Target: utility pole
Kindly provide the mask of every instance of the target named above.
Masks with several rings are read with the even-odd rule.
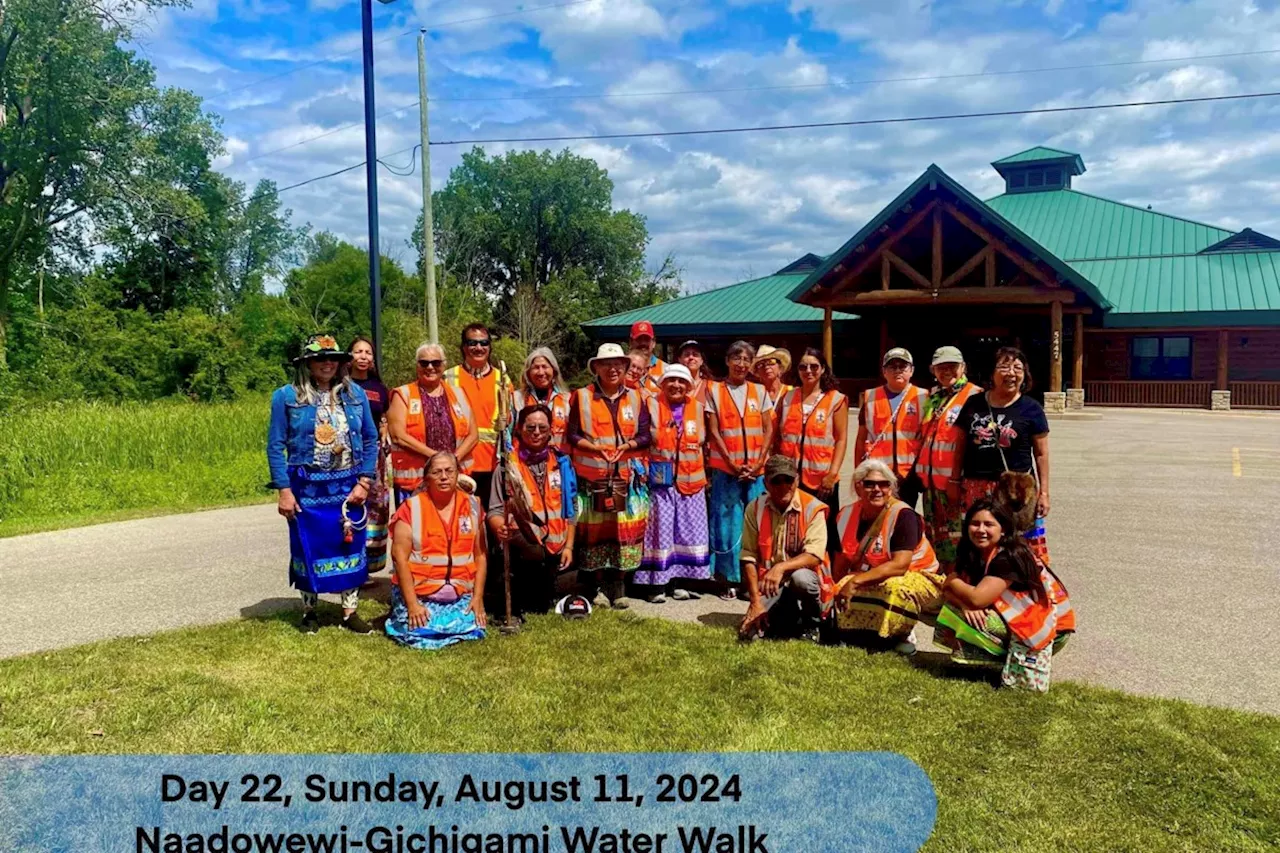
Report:
[[[426,28],[421,28],[418,41],[418,71],[420,98],[420,124],[422,167],[423,217],[423,248],[428,330],[428,340],[432,343],[438,343],[438,314],[434,262],[434,242],[430,158],[427,70],[425,54],[425,42]]]
[[[380,253],[379,240],[377,182],[377,160],[374,83],[372,0],[362,0],[362,36],[363,86],[366,162],[366,175],[369,243],[369,278],[371,333],[375,357],[375,366],[379,365],[382,352],[381,319]]]

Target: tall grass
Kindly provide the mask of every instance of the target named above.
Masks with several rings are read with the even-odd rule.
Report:
[[[267,472],[264,448],[270,402],[263,396],[220,405],[170,401],[112,405],[93,402],[62,403],[28,410],[15,409],[0,417],[0,536],[146,512],[196,509],[267,497]]]

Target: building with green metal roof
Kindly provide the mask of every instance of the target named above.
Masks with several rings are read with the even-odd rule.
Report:
[[[876,382],[879,354],[892,345],[909,347],[921,363],[937,345],[960,345],[975,377],[983,377],[996,347],[1012,343],[1026,350],[1049,408],[1089,404],[1280,407],[1280,241],[1247,228],[1239,232],[1091,195],[1074,187],[1087,170],[1080,154],[1039,145],[991,163],[1005,181],[1005,192],[984,202],[933,164],[841,247],[827,256],[808,254],[770,276],[589,322],[584,328],[595,338],[622,339],[634,320],[650,319],[662,340],[747,338],[796,348],[825,340],[832,364],[856,388]]]

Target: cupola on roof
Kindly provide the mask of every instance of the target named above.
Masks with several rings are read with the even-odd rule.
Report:
[[[1071,178],[1085,173],[1084,161],[1078,154],[1044,146],[1037,146],[995,161],[991,164],[1006,181],[1006,193],[1019,193],[1053,191],[1071,188]]]

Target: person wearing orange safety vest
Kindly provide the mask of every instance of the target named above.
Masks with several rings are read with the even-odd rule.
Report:
[[[832,603],[834,587],[827,551],[827,507],[823,502],[798,488],[799,471],[792,459],[776,454],[768,458],[764,471],[765,492],[747,505],[740,556],[742,573],[746,581],[749,605],[739,628],[739,636],[747,641],[763,636],[773,638],[799,638],[819,643],[821,623]]]
[[[914,367],[912,354],[903,347],[894,347],[887,351],[882,360],[882,373],[886,384],[865,391],[859,406],[859,426],[855,440],[854,455],[855,466],[868,459],[881,461],[888,465],[898,479],[898,492],[900,499],[914,508],[921,487],[914,475],[914,466],[921,444],[921,428],[927,392],[911,383]]]
[[[644,402],[660,393],[658,381],[650,372],[648,366],[648,361],[650,357],[640,350],[632,350],[628,355],[630,365],[624,377],[624,384],[629,389],[639,391]]]
[[[782,380],[791,369],[792,359],[789,350],[762,344],[756,352],[750,372],[763,386],[775,405],[797,386],[787,384]]]
[[[730,344],[726,354],[727,380],[709,383],[706,402],[709,441],[710,487],[710,536],[713,572],[723,583],[723,599],[737,598],[740,579],[738,554],[740,550],[744,507],[763,492],[762,469],[773,441],[774,421],[772,416],[773,402],[761,385],[747,381],[755,353],[755,348],[744,340]]]
[[[437,344],[422,344],[416,354],[417,381],[393,389],[387,416],[393,477],[397,506],[422,486],[426,459],[441,451],[453,453],[462,461],[462,474],[470,468],[471,453],[479,438],[468,401],[443,381],[445,357],[443,348]]]
[[[797,367],[802,385],[788,393],[775,404],[775,418],[777,425],[777,451],[795,461],[800,469],[802,488],[826,502],[829,512],[829,521],[833,524],[840,507],[839,475],[846,453],[849,412],[848,400],[837,388],[837,383],[821,353],[813,348],[808,348],[801,357]],[[834,549],[834,533],[829,529],[829,545]]]
[[[520,409],[515,426],[516,442],[503,467],[504,476],[494,478],[488,505],[488,524],[497,540],[508,545],[511,558],[513,614],[521,617],[526,612],[547,613],[554,604],[557,576],[570,568],[573,560],[576,508],[576,479],[570,459],[551,448],[549,442],[552,431],[550,410],[541,403]]]
[[[458,463],[452,453],[439,452],[427,461],[424,487],[399,507],[389,523],[396,582],[392,587],[391,608],[384,630],[396,642],[416,649],[433,650],[467,640],[483,639],[487,622],[482,593],[487,571],[487,552],[483,513],[479,501],[458,488]]]
[[[939,615],[935,641],[952,651],[953,662],[1001,666],[1003,685],[1043,692],[1049,687],[1052,660],[1076,628],[1076,617],[1065,587],[1053,572],[1039,560],[1016,530],[1011,516],[989,499],[981,498],[970,507],[962,523],[965,534],[958,550],[956,570],[946,578],[943,590],[946,603]]]
[[[560,369],[554,353],[548,347],[539,347],[530,352],[525,362],[520,387],[514,391],[514,412],[518,414],[523,409],[540,404],[546,406],[552,414],[550,447],[561,454],[568,454],[567,431],[570,402],[570,392],[564,388]]]
[[[648,463],[648,477],[650,504],[641,567],[632,580],[637,587],[647,587],[646,598],[651,603],[664,603],[668,588],[676,601],[697,597],[687,589],[672,586],[676,580],[701,580],[710,578],[710,555],[708,541],[707,479],[703,451],[706,424],[702,405],[691,396],[693,377],[683,364],[669,364],[661,380],[661,394],[650,398],[647,403],[652,433]]]
[[[840,511],[836,524],[839,542],[834,559],[837,592],[836,627],[841,631],[858,632],[877,646],[888,647],[908,657],[917,651],[910,635],[918,619],[937,613],[941,605],[942,576],[933,548],[923,530],[922,521],[913,509],[893,495],[897,478],[885,463],[867,458],[855,469],[852,476],[857,499]]]
[[[467,400],[478,429],[479,439],[473,452],[473,458],[467,472],[476,482],[476,494],[483,504],[490,493],[493,474],[497,463],[499,436],[507,424],[500,421],[504,411],[508,411],[513,391],[510,378],[491,364],[492,335],[484,324],[473,323],[463,329],[461,340],[462,363],[449,368],[445,373],[444,380],[457,392]],[[490,574],[495,579],[501,576],[500,570]]]
[[[646,374],[638,385],[647,392],[653,394],[659,393],[658,382],[669,364],[655,355],[656,337],[653,325],[649,322],[641,320],[632,325],[629,338],[631,352],[640,352],[644,357]]]
[[[915,475],[923,487],[923,515],[926,533],[937,554],[941,572],[945,575],[954,566],[956,549],[961,537],[961,522],[965,508],[958,502],[951,501],[947,493],[960,483],[959,457],[960,445],[965,439],[963,429],[956,423],[965,403],[982,389],[967,379],[963,355],[956,346],[941,346],[934,352],[930,369],[937,381],[925,404],[922,426],[922,444],[916,460]]]
[[[571,399],[568,439],[579,488],[576,555],[579,579],[592,600],[602,587],[610,605],[620,610],[629,606],[624,598],[623,573],[634,571],[640,565],[648,506],[643,480],[644,464],[651,439],[650,417],[638,391],[625,388],[623,378],[630,360],[618,344],[601,344],[596,355],[588,361],[588,368],[597,378],[591,385],[576,390]]]

